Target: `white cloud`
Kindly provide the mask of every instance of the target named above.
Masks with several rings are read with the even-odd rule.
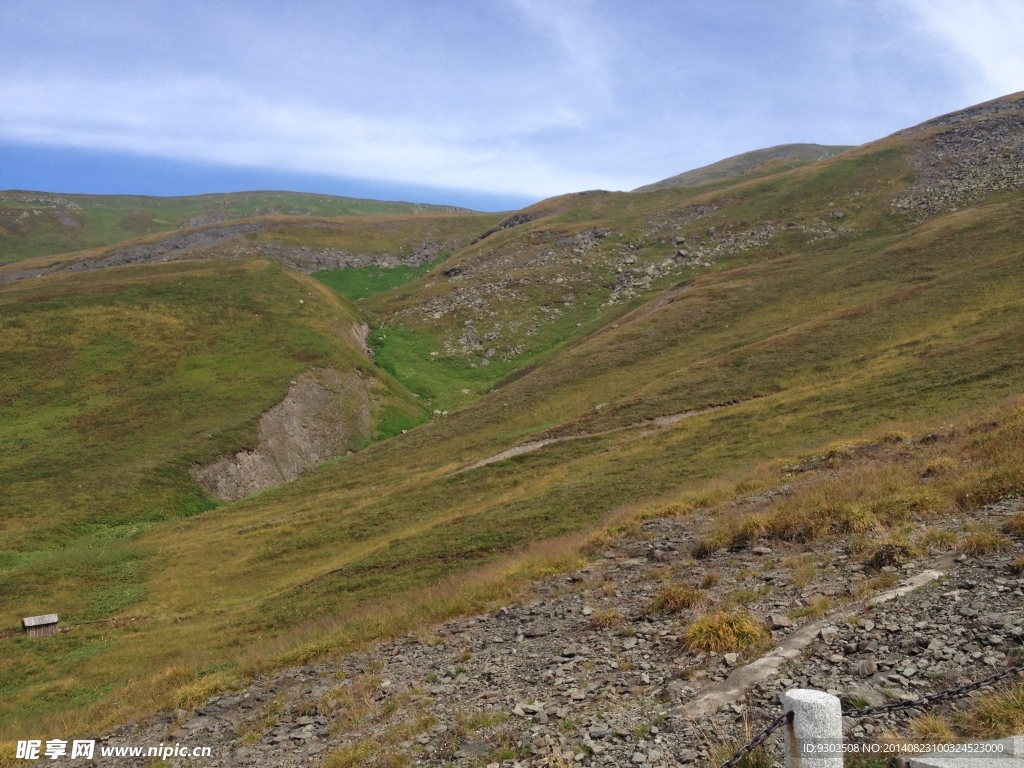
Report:
[[[315,14],[243,13],[245,24],[236,32],[240,14],[214,4],[195,29],[177,24],[175,13],[131,14],[123,21],[134,33],[113,39],[106,28],[92,28],[84,19],[61,20],[56,41],[44,34],[45,8],[37,17],[26,10],[21,21],[28,33],[0,32],[0,140],[148,154],[175,159],[535,196],[617,184],[622,188],[645,181],[634,171],[614,172],[593,162],[590,144],[596,126],[611,113],[609,63],[588,4],[548,5],[531,0],[507,0],[469,14],[413,4],[403,14],[400,1],[391,14],[355,8],[352,15],[330,5],[323,20]]]
[[[236,83],[209,77],[189,77],[165,80],[157,87],[151,80],[123,81],[46,77],[0,78],[0,102],[8,105],[0,116],[0,138],[25,142],[121,151],[228,165],[265,167],[283,170],[528,195],[548,195],[597,186],[604,180],[593,173],[567,172],[556,162],[522,145],[516,137],[577,120],[569,108],[511,114],[503,126],[470,124],[456,117],[415,115],[376,115],[347,111],[338,107],[267,98]]]
[[[990,99],[1024,89],[1024,45],[1020,42],[1024,31],[1024,3],[1014,0],[900,0],[901,4],[915,15],[928,31],[940,38],[964,61],[974,70],[962,72],[965,89],[976,100]]]
[[[557,194],[587,188],[626,189],[746,150],[791,141],[845,143],[869,140],[939,113],[1024,87],[1024,58],[1013,37],[1024,25],[1024,4],[914,0],[789,4],[702,3],[695,0],[622,4],[612,0],[506,0],[466,5],[393,0],[378,4],[314,2],[294,9],[261,3],[244,10],[226,1],[200,4],[186,18],[170,0],[153,0],[128,13],[122,3],[100,1],[78,15],[22,0],[0,34],[0,140],[95,149],[209,163],[532,196]],[[110,11],[96,23],[96,7]]]
[[[574,81],[577,87],[582,83],[590,96],[597,97],[606,102],[611,98],[611,72],[608,59],[608,49],[591,17],[592,10],[587,2],[554,3],[543,0],[510,0],[513,7],[520,11],[527,20],[554,39],[565,57],[566,69],[562,76]],[[572,95],[579,97],[580,93],[576,90]]]

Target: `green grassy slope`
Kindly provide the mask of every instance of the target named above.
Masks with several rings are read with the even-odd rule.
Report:
[[[0,614],[9,626],[24,612],[51,606],[72,621],[104,619],[142,600],[152,553],[128,553],[125,543],[148,527],[183,520],[216,506],[188,476],[189,466],[254,445],[259,416],[283,398],[291,379],[310,366],[361,371],[370,382],[376,417],[404,415],[414,419],[420,409],[395,382],[379,374],[356,347],[351,330],[356,317],[322,285],[270,261],[192,262],[144,268],[123,268],[0,286],[0,359],[4,374],[0,389],[0,484],[4,489],[4,513],[0,522]]]
[[[257,216],[191,227],[129,239],[108,246],[47,256],[40,256],[0,266],[0,281],[68,272],[114,264],[162,263],[169,260],[248,257],[259,256],[271,257],[308,272],[318,269],[316,259],[325,260],[327,267],[345,259],[396,266],[443,258],[474,240],[503,217],[499,214],[458,213],[454,214],[428,212],[417,214],[334,217]]]
[[[905,172],[904,151],[888,145],[863,153],[852,152],[828,162],[826,174],[809,167],[768,179],[747,181],[716,192],[672,188],[648,193],[586,193],[547,200],[516,215],[529,220],[501,230],[464,249],[415,283],[359,302],[384,330],[375,336],[379,363],[443,409],[463,404],[568,340],[582,338],[660,292],[682,282],[703,280],[734,263],[771,258],[815,243],[815,250],[853,247],[871,232],[875,239],[904,225],[887,211],[895,189],[875,183],[881,167],[899,179]],[[678,257],[680,237],[688,251],[719,250],[711,267]],[[843,220],[831,215],[842,209]]]
[[[304,216],[325,217],[457,212],[463,210],[451,207],[285,192],[252,192],[164,198],[141,196],[69,195],[21,191],[0,191],[0,265],[34,257],[105,246],[135,237],[223,220],[259,216]]]
[[[353,215],[345,218],[327,219],[316,218],[307,220],[276,217],[257,220],[265,223],[265,229],[247,237],[246,246],[251,248],[272,245],[282,248],[304,248],[312,251],[338,249],[355,253],[388,254],[399,260],[405,259],[425,242],[437,244],[445,256],[469,243],[504,217],[500,214],[458,213],[454,214],[430,212],[412,215],[379,215],[371,216]]]
[[[237,680],[243,671],[347,647],[358,638],[409,627],[402,623],[473,605],[472,595],[429,599],[438,583],[518,552],[538,540],[593,528],[628,507],[673,502],[763,467],[780,483],[778,467],[834,442],[881,434],[904,421],[935,426],[1024,392],[1024,195],[1010,189],[956,202],[958,211],[906,211],[893,204],[911,189],[921,157],[949,128],[928,126],[810,165],[721,187],[570,195],[535,205],[409,283],[360,297],[356,308],[373,321],[377,363],[407,385],[434,414],[430,421],[278,488],[183,519],[144,519],[136,506],[126,507],[121,527],[98,525],[96,536],[118,537],[118,558],[81,569],[80,592],[108,588],[105,573],[130,574],[134,598],[114,613],[147,617],[144,623],[82,626],[50,643],[34,643],[17,636],[0,638],[1,735],[10,739],[58,715],[84,727],[185,701]],[[20,530],[47,531],[72,515],[55,504],[45,513],[28,508],[6,525],[19,536],[0,565],[12,596],[7,622],[48,589],[29,567],[33,543]],[[579,438],[466,472],[452,473],[523,441],[554,436]],[[55,403],[72,408],[54,394],[12,411],[28,423]],[[256,269],[256,263],[209,262],[137,269]],[[22,306],[47,295],[45,279],[17,284]],[[690,411],[702,411],[665,429],[653,430],[652,419]],[[111,273],[61,278],[70,287]],[[40,446],[61,432],[43,424]],[[70,607],[70,624],[86,617],[83,608]],[[126,528],[135,514],[146,524]]]
[[[420,266],[377,267],[373,266],[320,271],[315,273],[315,277],[329,286],[338,293],[351,301],[355,301],[400,287],[429,271],[437,262],[429,262]],[[448,254],[441,253],[440,261]]]
[[[673,187],[685,187],[696,186],[707,182],[733,178],[753,173],[777,172],[834,156],[853,147],[843,145],[793,144],[786,144],[744,153],[643,186],[634,191],[641,192]]]

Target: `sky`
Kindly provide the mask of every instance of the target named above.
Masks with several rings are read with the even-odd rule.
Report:
[[[742,152],[783,143],[859,144],[975,103],[1024,89],[1024,4],[1016,0],[698,0],[400,0],[305,2],[154,0],[0,0],[0,189],[168,195],[255,189],[281,189],[460,205],[485,210],[512,209],[552,195],[589,189],[630,189]]]

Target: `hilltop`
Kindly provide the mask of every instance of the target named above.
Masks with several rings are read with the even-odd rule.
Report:
[[[326,659],[465,614],[496,610],[539,576],[578,570],[581,551],[616,526],[657,518],[672,521],[642,529],[670,540],[659,581],[682,588],[704,572],[687,558],[698,549],[755,562],[754,547],[783,548],[793,557],[840,550],[848,559],[870,561],[882,541],[923,552],[963,544],[992,516],[975,510],[1022,493],[1019,395],[1024,391],[1024,295],[1022,94],[955,113],[814,163],[700,185],[624,193],[586,192],[553,198],[508,215],[454,213],[306,218],[263,216],[206,224],[0,269],[4,356],[22,371],[0,394],[5,422],[20,426],[3,437],[4,467],[26,501],[2,527],[3,622],[36,612],[59,612],[72,630],[42,644],[12,634],[2,639],[5,739],[53,724],[89,733],[161,708],[192,709],[272,668],[305,664],[311,690],[325,689]],[[230,503],[218,503],[191,479],[193,466],[256,447],[259,417],[284,401],[303,372],[323,369],[327,360],[376,383],[380,399],[368,439],[295,479]],[[88,477],[102,454],[129,434],[137,454],[161,459],[135,472],[97,474],[93,485],[50,482],[50,476]],[[166,403],[186,403],[200,419],[184,433],[151,415]],[[794,475],[837,468],[825,483],[787,503]],[[884,457],[884,446],[934,445],[943,450],[925,459]],[[142,346],[133,336],[157,324],[144,314],[168,315],[165,334]],[[679,613],[663,629],[680,638],[701,614]],[[368,351],[330,331],[364,324]],[[207,276],[202,289],[175,289],[179,271]],[[769,505],[749,510],[730,501],[764,493]],[[761,605],[721,593],[710,606]],[[191,496],[184,506],[166,507],[167,488]],[[276,725],[268,720],[247,738],[261,744]],[[861,457],[863,475],[841,471],[849,457]],[[333,713],[295,713],[342,727]],[[627,697],[613,703],[633,717],[638,701]],[[31,476],[18,469],[22,450],[34,462]],[[223,421],[216,431],[199,426],[213,414]],[[165,280],[164,299],[146,287]]]
[[[653,191],[670,187],[691,187],[717,180],[730,179],[751,174],[761,175],[789,170],[804,164],[832,157],[854,147],[845,145],[798,144],[780,145],[740,154],[637,188],[635,192]]]
[[[16,190],[0,191],[0,265],[31,258],[110,245],[134,237],[242,218],[266,216],[336,216],[438,212],[449,213],[469,213],[458,207],[381,201],[303,193],[264,191],[173,197],[61,194]]]

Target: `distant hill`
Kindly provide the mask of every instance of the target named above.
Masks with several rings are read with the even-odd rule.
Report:
[[[376,759],[381,747],[352,732],[373,720],[403,742],[437,715],[511,706],[500,676],[479,679],[498,695],[456,709],[447,697],[472,691],[459,657],[481,665],[498,646],[519,651],[514,673],[536,688],[519,701],[559,701],[580,724],[613,707],[640,722],[659,710],[687,706],[696,689],[636,684],[636,668],[610,671],[567,660],[565,686],[543,672],[568,643],[650,657],[652,668],[703,669],[709,656],[681,645],[697,609],[666,615],[626,608],[603,569],[621,569],[650,606],[664,586],[695,586],[696,558],[758,556],[744,587],[712,597],[713,612],[741,609],[762,625],[791,594],[818,594],[817,573],[848,574],[854,591],[828,600],[867,599],[908,570],[874,570],[897,552],[917,569],[948,548],[1022,554],[992,508],[956,527],[941,518],[1024,492],[1024,92],[953,113],[816,163],[795,157],[731,159],[734,177],[646,194],[588,191],[545,200],[512,214],[297,215],[281,201],[232,221],[194,222],[177,233],[141,233],[127,242],[0,266],[0,746],[38,733],[98,733],[157,709],[203,710],[203,736],[226,756],[233,733],[257,751],[260,739],[326,753],[342,737]],[[250,699],[257,726],[241,732],[212,698],[278,666],[298,664],[308,725],[282,719],[284,698]],[[592,553],[604,559],[581,583],[563,579],[557,589],[597,618],[572,610],[579,634],[559,635],[528,601],[499,614],[496,607],[537,575],[575,568]],[[371,639],[409,633],[407,657],[388,656],[343,679],[309,665]],[[304,449],[283,452],[309,471],[287,481],[231,502],[232,467],[279,462],[281,441]],[[449,660],[418,689],[399,689],[397,670],[443,644]],[[489,614],[486,648],[451,627],[428,627],[459,612]],[[639,524],[679,515],[692,528],[661,550]],[[56,612],[66,633],[38,639],[20,633],[21,617]],[[679,754],[686,736],[680,719],[664,736],[666,754]],[[516,716],[500,723],[536,746],[530,720]],[[312,450],[341,423],[347,439],[328,453]],[[604,558],[613,530],[631,538],[630,546]],[[198,204],[193,213],[161,211],[162,227],[209,210]],[[659,575],[642,582],[630,562],[649,560]],[[802,546],[826,544],[829,558],[816,565]],[[472,730],[446,730],[451,755]],[[696,525],[696,510],[715,516],[712,529]],[[412,753],[436,765],[440,750]],[[542,626],[546,641],[521,632]],[[340,750],[332,764],[356,764]],[[959,676],[951,658],[939,672]],[[86,229],[86,211],[68,212]],[[804,604],[792,623],[811,619]]]
[[[690,170],[657,182],[637,188],[634,192],[651,191],[671,187],[691,187],[711,181],[741,176],[759,170],[788,170],[799,165],[831,157],[852,148],[851,146],[834,146],[796,143],[780,145],[736,155],[697,169]],[[770,168],[764,168],[770,164]]]
[[[431,205],[279,191],[260,191],[175,197],[160,197],[121,195],[83,195],[14,190],[0,191],[0,265],[30,258],[111,245],[135,237],[253,216],[300,216],[333,217],[357,215],[435,213],[468,213],[468,209],[451,206]]]

